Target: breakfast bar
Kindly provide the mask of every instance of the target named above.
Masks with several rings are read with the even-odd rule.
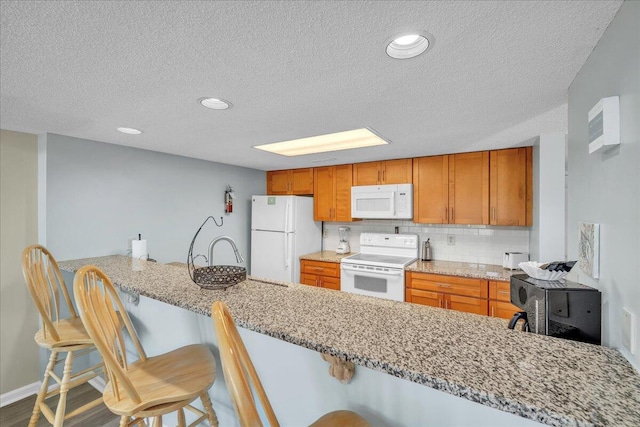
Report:
[[[155,313],[145,313],[138,307],[135,314],[142,330],[153,331],[155,325],[146,323],[155,316],[161,320],[176,307],[205,317],[197,322],[203,335],[215,346],[210,316],[211,302],[221,300],[228,305],[239,327],[260,334],[258,347],[247,344],[262,377],[261,367],[287,365],[291,376],[308,376],[306,383],[333,381],[348,397],[351,386],[356,394],[351,405],[376,425],[412,425],[437,420],[436,425],[460,425],[462,411],[478,418],[466,425],[535,425],[534,422],[556,426],[636,426],[640,421],[640,377],[617,351],[609,348],[506,329],[506,320],[501,319],[351,294],[291,283],[281,283],[252,277],[226,290],[204,290],[191,281],[184,267],[145,262],[134,271],[131,258],[120,256],[105,256],[60,262],[60,267],[71,274],[87,263],[101,267],[120,290],[145,297],[155,304]],[[343,386],[323,372],[314,372],[310,362],[304,367],[286,360],[289,352],[301,351],[298,347],[335,356],[357,364],[354,382]],[[401,397],[410,409],[384,405],[385,399],[391,402],[394,397],[387,379],[412,389],[411,394]],[[222,375],[219,373],[211,393],[214,406],[220,414],[229,401],[225,397]],[[265,386],[277,412],[286,412],[281,417],[287,419],[286,409],[278,405],[280,390],[274,381],[272,388],[267,374]],[[453,403],[434,408],[428,404],[453,398]],[[318,402],[335,398],[322,392],[318,384]],[[285,352],[268,360],[271,346]],[[165,341],[172,335],[170,330],[160,336],[146,338]],[[424,391],[430,393],[442,392],[424,399],[414,398]],[[332,403],[335,410],[350,399]],[[278,374],[280,383],[286,383],[288,375]],[[281,341],[295,345],[283,350]],[[289,410],[299,404],[288,400]],[[178,331],[188,325],[173,324]],[[291,414],[291,425],[299,421]],[[430,413],[418,412],[429,406]],[[400,409],[406,414],[400,415],[393,411]]]

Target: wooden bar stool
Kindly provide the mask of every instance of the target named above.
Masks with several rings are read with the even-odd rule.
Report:
[[[218,426],[218,421],[207,392],[214,382],[216,366],[214,357],[206,345],[199,344],[186,346],[158,356],[147,357],[129,317],[111,281],[102,270],[94,266],[85,266],[76,272],[74,280],[74,293],[82,321],[104,360],[108,383],[103,394],[104,403],[113,412],[121,416],[120,427],[144,423],[144,418],[155,417],[153,426],[162,426],[162,416],[178,410],[178,426],[186,426],[184,408],[189,409],[199,417],[190,425],[194,426],[207,418],[211,426]],[[126,329],[134,347],[138,360],[129,363],[122,324]],[[206,414],[190,404],[199,397],[202,401]]]
[[[228,308],[222,301],[215,301],[212,306],[212,313],[222,364],[225,379],[242,427],[257,427],[263,425],[256,404],[253,391],[257,395],[269,425],[273,427],[280,426],[252,362],[241,338]],[[366,420],[356,413],[351,411],[341,410],[328,413],[313,423],[310,427],[366,427],[370,426]]]
[[[37,425],[41,412],[55,427],[62,426],[64,421],[101,404],[101,397],[66,414],[66,397],[69,389],[85,383],[99,375],[103,366],[102,362],[73,375],[72,370],[74,359],[96,350],[73,306],[58,265],[55,259],[46,248],[40,245],[31,245],[23,251],[22,268],[25,281],[34,303],[42,319],[42,327],[34,336],[37,344],[51,352],[29,424],[30,427]],[[67,353],[64,363],[62,379],[53,370],[63,359],[59,357],[60,353]],[[45,399],[60,394],[55,414],[51,409]],[[48,392],[50,378],[54,379],[60,386]],[[65,305],[69,313],[68,317],[61,317]]]

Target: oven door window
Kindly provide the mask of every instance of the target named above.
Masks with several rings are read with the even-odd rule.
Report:
[[[379,278],[368,276],[361,276],[356,274],[354,277],[354,288],[360,290],[377,293],[384,294],[388,292],[388,283],[387,278]]]

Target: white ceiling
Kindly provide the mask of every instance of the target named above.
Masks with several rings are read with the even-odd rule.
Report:
[[[31,133],[48,132],[266,170],[324,165],[478,150],[523,145],[540,133],[567,132],[567,89],[623,1],[489,1],[479,2],[413,1],[287,2],[91,1],[1,1],[0,128]],[[254,145],[353,129],[368,126],[393,143],[389,146],[287,158],[253,149]],[[436,42],[426,54],[407,60],[394,60],[385,55],[385,43],[392,35],[418,29],[432,33]],[[196,101],[206,96],[228,99],[234,107],[225,111],[207,110]],[[115,131],[121,126],[143,129],[143,135],[129,136]]]

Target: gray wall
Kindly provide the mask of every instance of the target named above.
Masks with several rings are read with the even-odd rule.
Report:
[[[566,232],[565,227],[566,208],[565,204],[565,166],[566,134],[541,134],[533,146],[533,223],[530,236],[530,260],[541,262],[553,261],[566,259],[565,237]]]
[[[235,240],[248,265],[250,261],[250,195],[265,193],[265,172],[251,169],[52,134],[46,134],[46,150],[40,150],[46,157],[46,187],[40,190],[46,193],[46,244],[59,260],[127,253],[127,239],[141,234],[148,242],[149,255],[159,262],[186,261],[189,245],[195,232],[207,216],[224,217],[224,226],[218,229],[210,220],[198,237],[195,253],[205,254],[209,242],[218,235],[229,235]],[[231,248],[225,241],[216,246],[214,254],[216,263],[235,263]],[[227,185],[231,185],[237,196],[232,214],[224,214],[224,192]]]
[[[637,319],[640,314],[640,108],[640,26],[640,2],[626,0],[569,89],[568,130],[568,258],[577,259],[578,221],[600,223],[600,280],[594,280],[583,274],[578,274],[578,280],[599,288],[603,294],[603,328],[604,344],[621,349],[621,310],[624,305],[633,311]],[[588,112],[602,97],[620,95],[621,141],[619,146],[606,153],[588,154]],[[640,366],[640,352],[637,345],[635,355],[620,350],[636,367]],[[640,332],[636,321],[635,341],[640,342]]]
[[[0,395],[40,380],[38,361],[38,348],[33,338],[38,328],[38,313],[29,294],[22,275],[21,264],[22,249],[37,242],[37,140],[35,135],[2,130],[0,134],[0,180],[1,188],[0,212],[1,234],[0,278]]]

